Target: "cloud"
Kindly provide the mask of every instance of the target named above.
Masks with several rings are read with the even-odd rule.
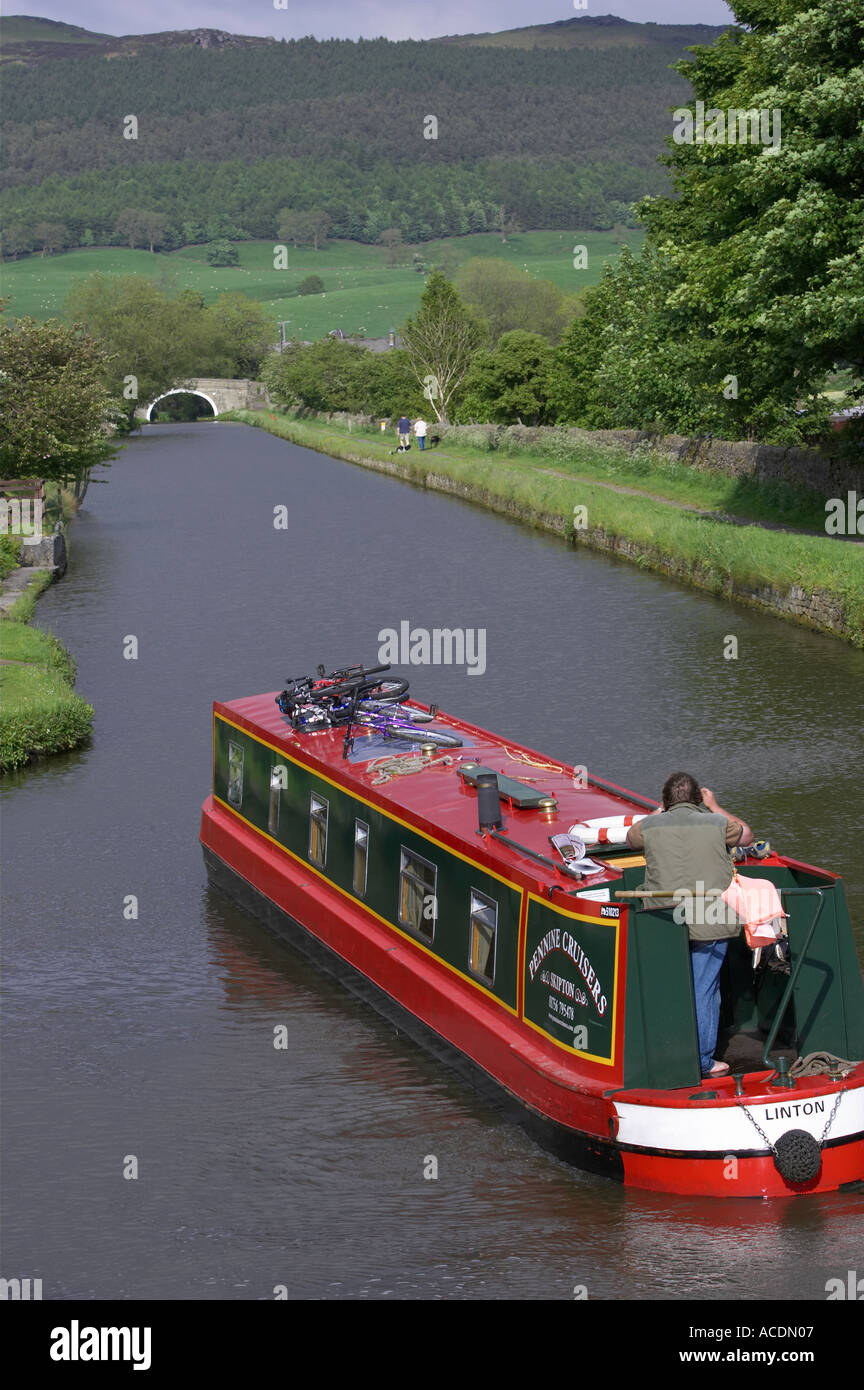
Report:
[[[277,10],[274,0],[255,0],[242,4],[237,0],[144,0],[118,8],[115,0],[46,0],[41,4],[28,2],[25,12],[107,33],[149,33],[175,29],[216,28],[231,32],[291,38],[304,36],[353,38],[385,36],[392,39],[437,37],[442,35],[493,31],[593,14],[611,13],[635,22],[725,24],[733,18],[725,0],[631,0],[589,0],[588,11],[576,11],[563,0],[548,0],[539,8],[534,0],[437,0],[433,5],[421,0],[398,3],[394,0],[362,0],[349,4],[344,0],[287,0],[287,8]]]

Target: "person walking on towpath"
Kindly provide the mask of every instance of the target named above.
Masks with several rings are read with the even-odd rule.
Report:
[[[630,827],[627,836],[627,846],[644,853],[646,864],[645,880],[639,888],[649,892],[665,889],[681,894],[678,899],[643,898],[645,908],[677,907],[683,898],[688,928],[701,1073],[708,1078],[729,1073],[729,1065],[714,1059],[720,1013],[720,972],[730,939],[738,935],[742,926],[734,912],[713,913],[704,911],[705,899],[692,896],[697,886],[713,899],[728,890],[734,875],[730,850],[736,845],[750,845],[754,840],[749,825],[720,808],[710,788],[701,787],[689,773],[675,772],[667,780],[662,791],[662,806]]]
[[[397,430],[399,441],[399,449],[404,450],[410,448],[410,441],[411,421],[407,416],[403,415],[397,422]]]
[[[418,418],[414,423],[414,432],[417,438],[421,452],[425,449],[425,445],[427,433],[427,424],[422,418]]]

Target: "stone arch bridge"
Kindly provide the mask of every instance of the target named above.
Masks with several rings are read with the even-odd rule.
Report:
[[[151,419],[152,413],[159,402],[172,395],[191,393],[202,397],[210,403],[215,417],[233,409],[263,409],[271,404],[263,383],[247,379],[198,378],[189,380],[184,384],[163,393],[147,405],[136,409],[134,417],[148,423]]]

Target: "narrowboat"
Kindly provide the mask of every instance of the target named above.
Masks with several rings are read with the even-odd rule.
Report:
[[[738,869],[777,885],[787,917],[787,958],[756,966],[743,936],[731,941],[723,971],[721,1034],[716,1055],[731,1062],[729,1075],[703,1079],[699,1063],[687,925],[637,895],[645,860],[620,843],[564,850],[572,826],[647,814],[657,803],[411,698],[396,683],[399,717],[385,713],[389,687],[361,686],[349,668],[330,677],[331,699],[324,680],[292,683],[290,690],[213,703],[213,787],[203,806],[200,836],[210,881],[422,1043],[499,1097],[514,1098],[527,1132],[570,1164],[636,1187],[674,1194],[769,1198],[864,1189],[864,987],[840,876],[776,852]],[[363,703],[371,688],[386,704]]]

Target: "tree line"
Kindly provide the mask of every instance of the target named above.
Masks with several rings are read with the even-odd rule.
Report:
[[[374,245],[384,230],[396,227],[405,242],[416,243],[443,237],[500,230],[502,223],[528,228],[607,230],[617,224],[635,226],[632,202],[646,191],[661,192],[666,175],[621,164],[583,167],[560,163],[540,169],[518,162],[498,160],[444,166],[382,163],[364,169],[339,160],[280,159],[204,164],[192,159],[130,169],[120,182],[113,171],[98,171],[72,177],[51,176],[38,186],[8,188],[0,194],[3,255],[44,254],[73,247],[133,244],[165,251],[222,238],[278,240],[286,215],[301,220],[326,218],[327,235]]]

